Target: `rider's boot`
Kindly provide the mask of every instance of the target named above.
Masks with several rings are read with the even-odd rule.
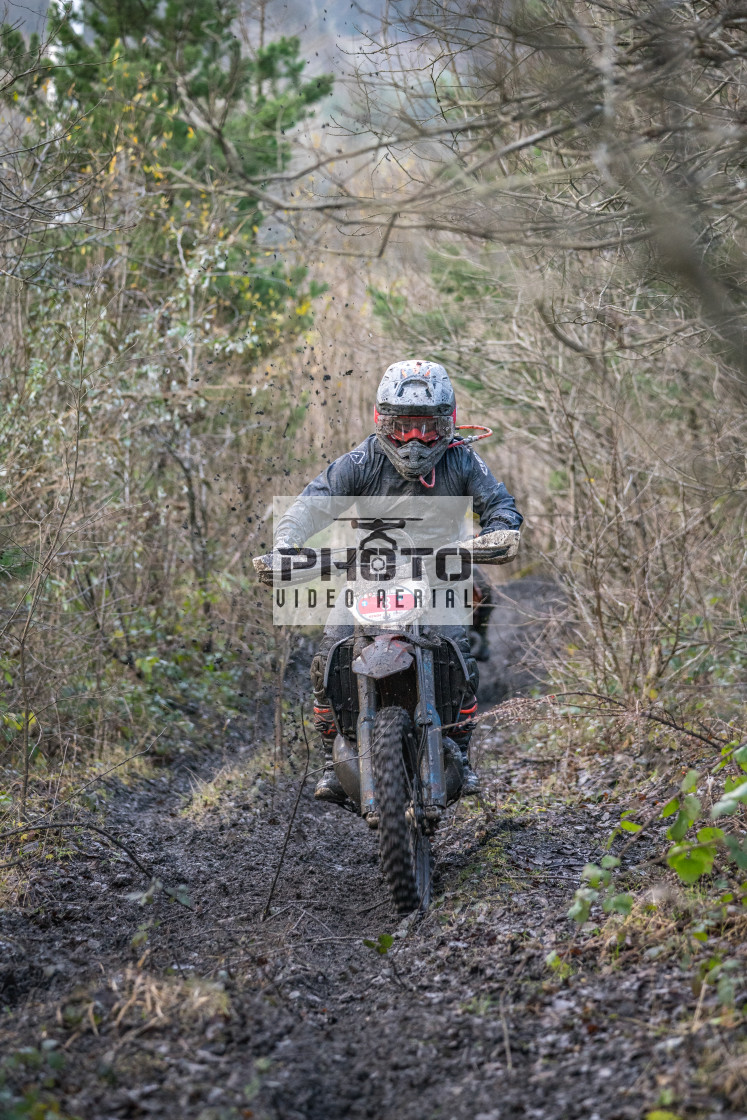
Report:
[[[338,804],[344,803],[347,796],[335,772],[332,759],[331,747],[328,754],[325,745],[325,761],[324,770],[316,785],[314,795],[315,799]]]
[[[463,767],[463,777],[461,791],[461,796],[475,796],[481,793],[480,779],[475,771],[471,767],[469,759],[469,746],[473,731],[477,724],[475,717],[477,710],[477,698],[473,696],[464,700],[460,713],[461,724],[451,736],[458,746],[461,752]]]
[[[346,799],[346,794],[335,772],[333,761],[333,744],[336,732],[331,716],[331,707],[323,708],[314,705],[314,722],[317,729],[321,734],[324,756],[324,770],[317,783],[314,794],[315,799],[342,805]]]
[[[468,749],[462,749],[463,777],[461,792],[461,796],[475,796],[481,794],[481,785],[479,777],[472,768],[469,761]]]

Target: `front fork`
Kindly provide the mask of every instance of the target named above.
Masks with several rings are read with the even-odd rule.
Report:
[[[359,757],[360,795],[361,816],[366,817],[370,814],[375,814],[375,787],[372,758],[373,728],[376,711],[376,688],[374,679],[359,673],[357,677],[359,705],[359,715],[357,725],[357,738]]]
[[[441,721],[436,709],[434,672],[432,651],[415,645],[415,654],[419,701],[415,711],[417,741],[425,742],[420,761],[420,774],[425,796],[426,815],[432,819],[438,819],[447,803],[447,796]],[[374,679],[358,673],[359,714],[357,728],[361,816],[366,817],[372,814],[370,823],[374,824],[376,809],[372,756],[373,728],[376,711],[376,687]]]
[[[415,716],[418,738],[424,745],[420,760],[421,779],[424,787],[426,814],[429,818],[438,819],[447,802],[447,796],[441,723],[435,704],[435,683],[432,651],[415,645],[415,653],[419,701],[415,711]]]

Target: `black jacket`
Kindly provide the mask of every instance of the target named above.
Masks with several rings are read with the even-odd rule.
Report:
[[[442,497],[471,496],[473,501],[473,510],[479,518],[482,532],[503,528],[518,529],[523,520],[505,486],[497,481],[483,460],[468,445],[458,445],[448,449],[436,466],[434,487],[426,489],[419,481],[413,482],[401,476],[380,447],[378,437],[373,433],[353,450],[339,457],[306,486],[299,498],[278,522],[275,529],[275,541],[293,545],[303,545],[320,526],[311,508],[319,503],[304,503],[305,498],[319,499],[343,496],[425,496]]]

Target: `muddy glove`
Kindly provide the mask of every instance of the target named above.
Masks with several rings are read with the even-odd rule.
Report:
[[[253,558],[253,565],[261,584],[270,587],[274,586],[274,576],[280,571],[280,556],[278,550],[283,549],[287,556],[289,550],[293,553],[299,553],[302,547],[279,539],[274,546],[273,552]]]
[[[493,527],[483,530],[472,542],[473,562],[477,564],[487,563],[491,564],[506,563],[514,559],[517,554],[520,540],[520,532],[516,529],[505,527],[494,523]]]

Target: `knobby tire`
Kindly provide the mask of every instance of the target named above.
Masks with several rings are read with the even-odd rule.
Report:
[[[407,712],[397,707],[383,708],[376,714],[373,731],[373,765],[379,821],[379,843],[382,869],[397,909],[402,915],[418,908],[426,909],[430,901],[432,865],[429,839],[414,823],[411,814],[408,822],[407,809],[414,800],[418,809],[420,785],[416,764],[412,766],[413,774],[408,777],[405,761],[406,755],[415,762],[414,735],[411,718]]]

